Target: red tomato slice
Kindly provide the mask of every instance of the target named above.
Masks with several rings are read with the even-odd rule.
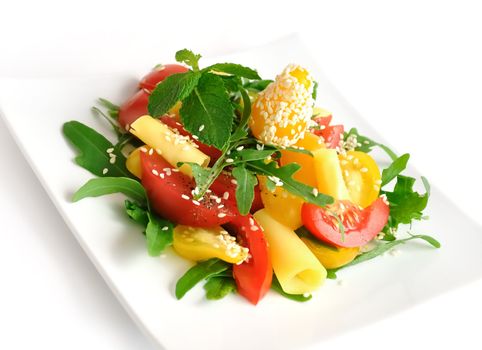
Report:
[[[337,219],[327,211],[327,208],[322,208],[312,204],[306,203],[302,205],[302,220],[305,227],[317,238],[327,243],[340,247],[358,247],[366,244],[377,236],[386,224],[389,216],[389,206],[382,198],[378,198],[369,207],[362,209],[348,201],[340,201],[328,208],[337,213],[342,220],[345,229],[344,240],[339,230]]]
[[[341,137],[344,133],[344,129],[343,125],[334,125],[330,126],[331,121],[333,116],[331,115],[324,117],[317,117],[313,119],[320,127],[320,129],[313,129],[311,132],[318,136],[322,136],[327,147],[328,148],[334,149],[338,147],[340,143]]]
[[[230,231],[236,235],[240,244],[248,248],[250,256],[246,261],[239,265],[233,265],[233,273],[237,286],[238,292],[253,304],[257,304],[261,300],[271,287],[272,277],[272,267],[267,242],[264,237],[262,229],[256,222],[252,216],[238,216],[225,226]]]
[[[237,185],[236,184],[233,177],[222,172],[216,179],[210,188],[214,192],[221,196],[226,192],[228,193],[228,200],[232,202],[233,205],[237,207],[236,200],[236,193],[235,195]],[[261,197],[259,186],[255,186],[255,196],[250,211],[253,213],[260,209],[264,207]]]
[[[130,125],[141,116],[149,114],[147,108],[149,96],[149,93],[144,90],[140,90],[136,93],[120,107],[118,120],[121,127],[127,130]]]
[[[214,147],[206,145],[195,139],[192,136],[188,131],[184,129],[183,125],[171,117],[165,116],[160,117],[160,120],[171,128],[178,130],[179,134],[185,136],[189,136],[193,142],[199,146],[199,150],[201,151],[210,157],[210,165],[212,166],[221,155],[221,151]]]
[[[139,87],[142,89],[147,89],[151,91],[154,90],[158,83],[162,81],[167,77],[173,74],[180,73],[188,72],[188,68],[178,64],[167,64],[165,65],[160,65],[155,68],[149,73],[140,80]]]
[[[192,191],[195,187],[194,180],[172,168],[170,164],[162,157],[155,152],[151,154],[141,152],[142,184],[145,189],[151,205],[156,212],[163,217],[179,224],[198,227],[210,227],[220,225],[229,222],[238,214],[236,207],[231,202],[215,198],[209,194],[197,202],[192,200]]]

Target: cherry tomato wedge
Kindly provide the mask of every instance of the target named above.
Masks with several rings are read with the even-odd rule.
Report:
[[[233,265],[233,273],[237,286],[238,292],[253,304],[257,304],[261,300],[271,287],[272,277],[273,272],[267,242],[264,236],[262,229],[256,222],[252,216],[239,216],[232,220],[229,224],[225,225],[226,229],[236,235],[240,244],[249,249],[249,258],[244,262],[238,265]]]
[[[383,198],[378,198],[364,210],[348,201],[340,201],[326,208],[319,207],[315,205],[307,203],[303,204],[302,211],[302,220],[305,227],[317,238],[329,244],[345,248],[358,247],[366,244],[374,238],[383,228],[387,222],[389,214],[389,207]],[[335,212],[341,219],[343,223],[345,231],[343,236],[339,229],[338,220],[329,211]]]
[[[344,128],[343,125],[330,125],[332,118],[332,114],[327,116],[317,117],[313,119],[319,126],[319,129],[313,129],[311,132],[318,136],[322,136],[324,140],[326,147],[334,149],[339,146],[341,138],[344,132]]]
[[[130,125],[140,117],[144,115],[149,114],[147,108],[149,96],[149,93],[144,90],[139,90],[128,100],[120,106],[119,112],[119,116],[118,120],[121,127],[127,130],[128,126]]]
[[[192,200],[192,191],[195,187],[194,180],[172,168],[170,164],[161,156],[154,152],[152,154],[141,152],[142,184],[145,189],[151,205],[156,212],[163,217],[183,225],[198,227],[210,227],[220,225],[226,223],[234,218],[237,214],[237,208],[228,201],[217,200],[207,195],[202,200],[196,201]]]
[[[206,145],[195,139],[191,137],[193,136],[188,131],[184,129],[183,125],[177,121],[173,118],[166,115],[166,116],[159,117],[161,121],[172,129],[176,129],[179,133],[184,136],[189,136],[195,144],[199,145],[199,150],[210,157],[210,165],[212,166],[221,155],[221,151],[214,147]]]
[[[188,72],[188,68],[178,64],[167,64],[165,65],[160,65],[156,66],[153,70],[141,79],[139,86],[142,89],[146,89],[151,91],[154,90],[157,85],[166,78],[173,74]]]
[[[213,191],[218,195],[223,196],[226,191],[228,194],[228,201],[232,201],[232,205],[237,206],[236,201],[236,196],[235,194],[237,185],[235,184],[233,177],[222,172],[216,179],[210,188]],[[256,186],[254,190],[255,194],[253,202],[250,211],[253,213],[264,207],[261,197],[260,190],[259,186]]]

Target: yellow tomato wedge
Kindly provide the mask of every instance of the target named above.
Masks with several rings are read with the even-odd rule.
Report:
[[[351,248],[345,248],[329,246],[316,240],[317,239],[306,237],[301,237],[301,239],[305,244],[317,258],[326,269],[331,269],[340,267],[347,264],[353,260],[357,256],[359,251],[359,247]]]
[[[248,249],[238,244],[235,237],[231,235],[220,226],[209,228],[203,228],[180,225],[175,227],[173,234],[173,247],[177,254],[189,260],[197,261],[206,260],[212,258],[218,258],[229,263],[235,264],[243,262],[248,256]]]
[[[313,152],[314,157],[315,171],[317,182],[319,192],[332,196],[336,200],[351,200],[347,187],[346,187],[340,164],[336,150],[332,149],[320,149]]]
[[[380,171],[374,159],[366,153],[357,151],[349,151],[344,154],[340,154],[339,157],[344,180],[347,186],[350,197],[352,202],[364,208],[369,206],[371,204],[378,198],[380,189],[381,179]]]
[[[312,95],[314,83],[312,77],[307,70],[297,65],[289,65],[284,70],[267,88],[259,93],[252,106],[252,112],[249,124],[252,132],[255,137],[266,144],[273,144],[281,146],[289,146],[293,145],[304,136],[312,116],[313,106],[313,100]]]
[[[150,150],[150,147],[146,146],[141,146],[134,150],[130,153],[126,160],[126,168],[135,176],[140,179],[142,174],[141,167],[140,155],[141,149],[148,151]]]
[[[281,165],[283,166],[292,163],[298,163],[302,168],[294,174],[293,178],[310,186],[317,187],[317,184],[315,172],[314,157],[303,153],[286,150],[281,150]],[[303,138],[298,141],[294,146],[310,151],[314,151],[321,148],[326,148],[321,138],[311,133],[306,133]]]
[[[301,213],[301,208],[304,202],[301,198],[290,193],[282,187],[277,186],[273,192],[268,189],[266,185],[266,178],[263,176],[259,176],[259,181],[262,201],[266,210],[271,216],[284,225],[293,230],[294,230],[302,226]]]

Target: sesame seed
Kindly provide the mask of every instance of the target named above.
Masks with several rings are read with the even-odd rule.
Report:
[[[366,140],[362,142],[367,145],[370,144],[370,141]]]
[[[260,229],[256,226],[254,225],[249,228],[253,231],[257,231]]]
[[[220,209],[224,208],[224,206],[225,205],[221,204],[220,205],[219,204],[217,208]]]
[[[143,147],[141,147],[140,150],[141,152],[146,153],[148,151],[147,148]]]
[[[199,137],[195,135],[192,135],[192,138],[196,140],[199,140]]]
[[[105,168],[102,170],[102,174],[104,175],[107,174],[108,170],[109,169]]]
[[[159,172],[155,169],[151,169],[153,170],[151,171],[153,175],[158,176],[159,176]]]
[[[116,161],[116,157],[114,154],[110,159],[110,161],[109,159],[110,164],[114,164]]]
[[[224,192],[223,197],[224,200],[228,200],[229,196],[229,192]]]
[[[189,200],[190,198],[190,197],[184,194],[181,195],[182,199]]]
[[[203,131],[205,127],[204,123],[203,125],[200,126],[198,130],[199,130],[199,132]]]
[[[217,216],[220,218],[222,218],[226,216],[226,214],[224,213],[219,213]]]
[[[156,149],[156,153],[159,155],[162,155],[162,151],[160,149]]]
[[[165,178],[165,174],[164,173],[160,173],[159,175],[161,179],[164,179]]]
[[[148,153],[149,155],[153,155],[154,151],[155,150],[151,148]]]
[[[232,184],[236,185],[239,183],[234,179],[232,179],[231,182]]]
[[[227,158],[226,161],[226,163],[233,163],[234,161],[235,160],[231,158]]]
[[[240,151],[244,149],[244,146],[240,146],[235,149],[238,151]]]
[[[164,226],[164,228],[163,226],[161,230],[164,231],[166,231],[170,228],[168,226]]]
[[[198,206],[200,205],[200,202],[196,200],[192,200],[193,204],[194,204]]]
[[[317,197],[319,193],[318,189],[317,188],[313,188],[312,192],[315,197]]]
[[[114,148],[109,148],[105,151],[108,153],[112,153],[114,150]]]

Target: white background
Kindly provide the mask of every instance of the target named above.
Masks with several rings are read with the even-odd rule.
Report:
[[[250,1],[131,1],[121,5],[121,1],[36,2],[0,0],[0,77],[21,76],[86,75],[98,70],[123,71],[115,59],[119,55],[128,55],[143,63],[143,51],[155,47],[161,61],[167,62],[178,48],[189,47],[208,56],[256,46],[296,31],[308,43],[324,71],[352,104],[398,149],[412,153],[412,163],[461,207],[480,222],[480,135],[482,112],[482,12],[477,1],[280,1],[272,2]],[[2,222],[0,252],[0,349],[154,349],[153,345],[144,337],[120,306],[68,230],[0,121],[0,218]],[[391,318],[331,340],[318,348],[386,348],[397,348],[450,345],[467,348],[480,348],[479,327],[482,321],[482,282],[478,281]],[[455,260],[453,270],[447,272],[447,279],[459,269],[481,269],[481,266],[459,266]],[[72,62],[69,72],[55,64],[66,61]],[[35,106],[30,106],[26,97],[26,106],[35,118]],[[147,70],[157,62],[145,62]]]

